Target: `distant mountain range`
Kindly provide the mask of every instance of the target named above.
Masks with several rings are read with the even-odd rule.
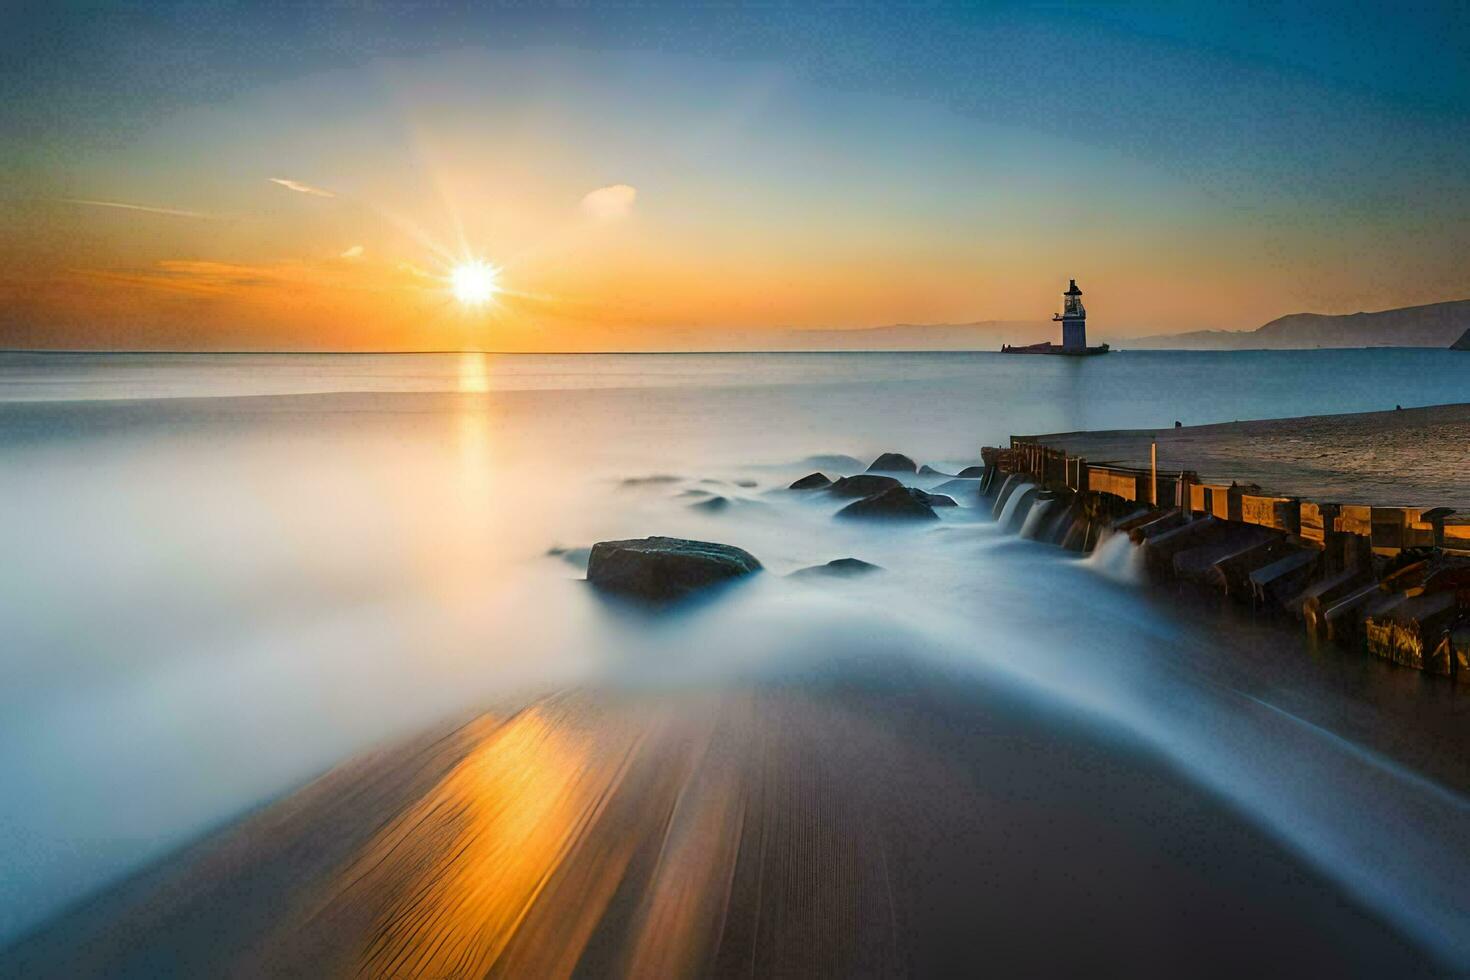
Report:
[[[1325,347],[1342,348],[1382,346],[1448,348],[1470,330],[1470,300],[1460,300],[1390,310],[1339,315],[1297,313],[1277,318],[1252,331],[1208,330],[1119,340],[1120,346],[1136,349],[1292,349]]]

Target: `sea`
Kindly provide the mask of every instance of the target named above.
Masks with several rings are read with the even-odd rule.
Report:
[[[834,520],[835,501],[785,488],[806,473],[851,474],[891,450],[951,475],[1014,434],[1160,426],[1413,407],[1470,400],[1470,355],[1445,350],[1366,349],[1256,352],[1118,352],[1099,358],[1011,357],[979,352],[494,355],[481,353],[303,354],[0,353],[0,947],[16,940],[349,759],[495,702],[585,686],[623,685],[669,701],[735,685],[840,678],[849,665],[893,657],[1008,693],[1126,753],[1150,756],[1442,965],[1470,969],[1469,763],[1463,751],[1466,710],[1445,681],[1308,646],[1293,627],[1141,585],[1135,562],[1116,539],[1086,558],[1025,539],[1021,520],[964,498],[931,527],[872,526]],[[600,540],[657,534],[724,542],[748,549],[766,568],[751,584],[653,625],[629,621],[586,588],[583,549]],[[863,558],[884,571],[854,580],[786,579],[787,573],[842,557]]]

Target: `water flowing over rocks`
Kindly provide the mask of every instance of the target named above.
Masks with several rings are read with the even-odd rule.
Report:
[[[699,591],[749,575],[762,569],[761,563],[745,550],[730,545],[684,539],[655,536],[641,539],[599,542],[592,547],[589,560],[587,580],[599,590],[656,603],[678,600]]]

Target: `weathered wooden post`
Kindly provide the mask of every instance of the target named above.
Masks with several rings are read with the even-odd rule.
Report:
[[[1150,488],[1149,495],[1150,505],[1156,509],[1158,505],[1158,479],[1157,456],[1157,442],[1152,440],[1151,445]]]
[[[1301,515],[1302,509],[1300,498],[1290,498],[1282,502],[1280,510],[1281,527],[1293,536],[1300,536],[1302,523]]]

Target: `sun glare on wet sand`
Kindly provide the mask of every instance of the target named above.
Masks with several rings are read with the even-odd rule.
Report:
[[[460,303],[469,306],[478,306],[492,299],[498,291],[498,270],[491,264],[478,260],[471,260],[456,266],[450,274],[450,287],[453,294]]]

